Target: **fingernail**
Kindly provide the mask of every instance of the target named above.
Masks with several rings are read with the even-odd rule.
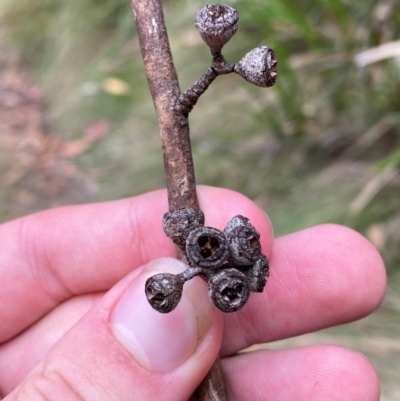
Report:
[[[117,303],[111,315],[110,323],[117,338],[138,362],[149,369],[161,372],[168,372],[178,367],[192,355],[211,327],[212,321],[212,308],[208,299],[206,285],[199,279],[194,279],[189,282],[185,283],[182,297],[176,309],[166,315],[153,310],[145,296],[145,282],[148,277],[160,272],[179,273],[185,270],[187,266],[175,259],[163,258],[154,261],[144,267],[142,272],[135,277]]]

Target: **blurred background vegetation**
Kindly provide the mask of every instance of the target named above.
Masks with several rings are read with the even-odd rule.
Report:
[[[275,50],[279,63],[279,77],[276,85],[268,90],[252,87],[235,74],[221,77],[200,100],[191,117],[191,132],[198,183],[232,188],[252,198],[268,212],[279,235],[320,223],[334,222],[351,226],[369,238],[381,252],[387,265],[390,285],[384,304],[377,313],[354,324],[324,331],[309,338],[314,342],[337,342],[361,350],[372,360],[382,379],[382,400],[400,400],[398,374],[400,319],[400,6],[399,0],[250,0],[225,1],[240,12],[240,28],[223,53],[230,62],[238,61],[249,49],[265,44]],[[129,2],[125,0],[34,0],[2,0],[0,7],[0,174],[4,177],[0,191],[0,219],[4,221],[37,210],[69,203],[109,200],[130,196],[165,186],[157,125],[146,81]],[[172,50],[182,89],[186,89],[208,68],[210,57],[193,24],[194,13],[205,3],[199,1],[169,0],[164,3]],[[308,343],[306,336],[281,345]]]

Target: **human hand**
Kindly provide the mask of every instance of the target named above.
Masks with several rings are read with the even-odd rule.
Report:
[[[373,368],[361,354],[335,346],[311,346],[288,350],[236,353],[253,344],[272,341],[359,319],[373,311],[383,299],[386,284],[385,271],[380,255],[365,238],[350,229],[335,225],[321,225],[273,240],[272,227],[263,211],[242,195],[231,191],[199,186],[199,200],[206,217],[206,224],[221,229],[233,215],[244,214],[261,234],[262,251],[270,258],[271,276],[263,293],[253,293],[245,307],[236,313],[224,315],[210,304],[205,283],[198,277],[186,283],[181,302],[172,313],[164,315],[151,309],[144,294],[144,280],[156,271],[178,271],[184,267],[177,260],[157,258],[175,255],[174,244],[162,233],[161,220],[167,206],[166,192],[158,191],[130,199],[107,203],[68,207],[46,211],[0,225],[0,344],[0,393],[7,401],[16,400],[139,400],[186,401],[209,369],[221,348],[222,364],[230,400],[266,401],[273,400],[373,401],[379,399],[379,383]]]

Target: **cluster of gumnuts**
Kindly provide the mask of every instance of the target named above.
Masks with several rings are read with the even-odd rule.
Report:
[[[217,76],[232,73],[236,73],[252,84],[261,87],[270,87],[275,84],[277,77],[277,61],[273,50],[265,46],[260,46],[248,52],[238,63],[232,64],[225,59],[221,52],[223,47],[231,38],[236,32],[238,28],[239,16],[237,11],[230,6],[218,4],[203,6],[197,13],[195,20],[195,25],[204,41],[210,49],[212,57],[212,64],[203,76],[187,91],[182,94],[177,100],[175,107],[175,111],[181,114],[186,115],[190,112],[200,96],[201,96]]]
[[[185,208],[165,213],[163,220],[163,227],[166,234],[177,245],[184,256],[183,260],[189,267],[180,274],[163,273],[157,274],[147,279],[145,286],[145,290],[147,298],[152,307],[162,313],[168,313],[176,307],[181,298],[184,283],[194,277],[200,275],[207,280],[209,296],[214,305],[224,312],[234,312],[243,307],[248,300],[250,292],[262,292],[269,275],[268,259],[261,253],[260,235],[247,218],[239,215],[232,218],[223,231],[210,227],[204,227],[204,215],[201,210],[193,208]]]

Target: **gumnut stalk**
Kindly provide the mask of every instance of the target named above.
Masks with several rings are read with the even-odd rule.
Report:
[[[207,5],[201,8],[197,13],[195,20],[195,25],[204,41],[209,47],[213,54],[221,52],[223,47],[237,31],[238,27],[239,16],[236,10],[226,5],[215,4],[213,5]]]
[[[234,72],[240,75],[248,82],[260,87],[269,87],[275,84],[277,77],[277,61],[274,52],[266,46],[260,46],[247,53],[234,67]]]

